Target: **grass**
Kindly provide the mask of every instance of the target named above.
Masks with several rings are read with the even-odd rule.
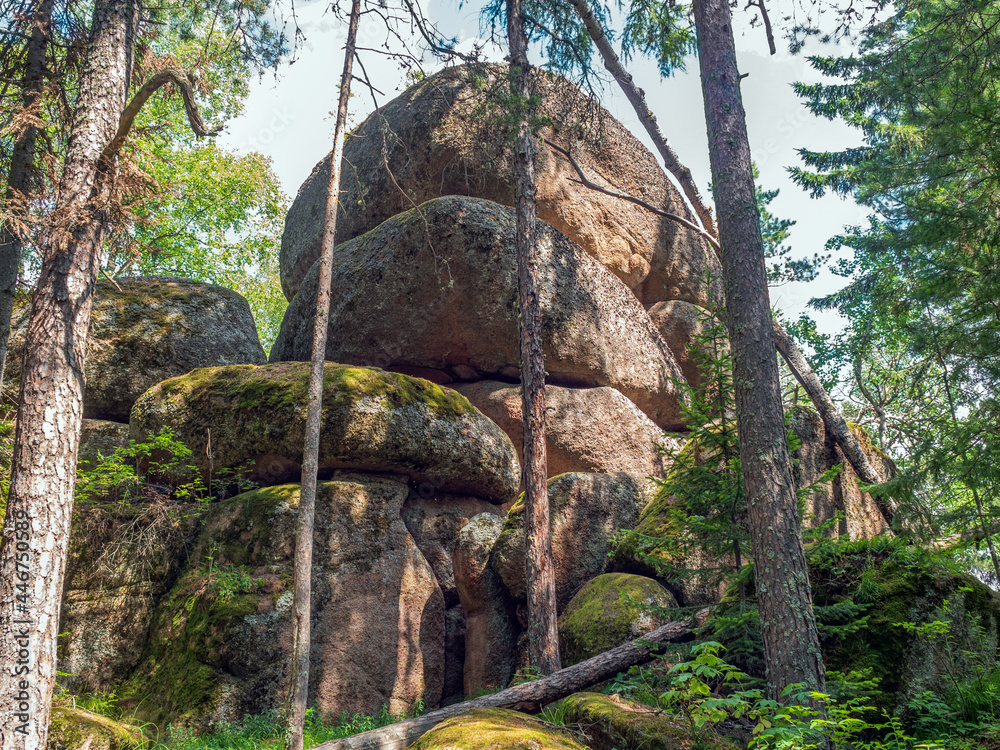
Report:
[[[149,736],[163,735],[149,742],[149,750],[281,750],[284,746],[285,725],[281,716],[274,711],[258,715],[246,717],[237,723],[217,725],[211,732],[200,734],[183,727],[171,727],[160,733],[152,723],[140,727]],[[350,736],[389,725],[406,718],[418,716],[425,710],[421,702],[411,713],[397,715],[390,713],[385,706],[374,716],[359,714],[349,716],[344,714],[337,718],[320,716],[313,708],[307,710],[304,737],[305,749],[325,742]],[[122,711],[114,694],[90,694],[76,697],[62,696],[60,700],[73,703],[79,707],[123,723],[133,723],[134,719]]]

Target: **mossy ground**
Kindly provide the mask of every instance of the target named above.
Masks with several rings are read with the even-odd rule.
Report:
[[[557,710],[568,724],[579,726],[589,737],[588,745],[591,750],[623,750],[627,748],[654,748],[661,750],[736,750],[737,746],[731,741],[716,735],[708,728],[693,734],[691,726],[659,711],[612,696],[594,693],[581,692],[572,695],[559,702]]]
[[[575,737],[568,731],[561,731],[527,715],[504,709],[475,709],[442,722],[411,746],[411,750],[527,750],[587,750],[580,736]]]
[[[55,705],[52,711],[47,750],[80,750],[84,748],[91,750],[139,750],[147,746],[146,740],[137,728],[76,707]]]

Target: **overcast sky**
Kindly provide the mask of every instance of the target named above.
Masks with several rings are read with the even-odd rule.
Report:
[[[791,89],[791,82],[819,80],[804,57],[787,54],[779,40],[777,56],[769,56],[762,29],[749,28],[746,14],[736,11],[738,65],[748,75],[742,85],[752,151],[765,189],[781,189],[771,207],[776,216],[797,220],[790,241],[795,256],[809,256],[822,251],[826,240],[847,225],[862,223],[865,213],[855,203],[835,197],[812,199],[788,179],[787,167],[800,164],[796,148],[831,149],[860,144],[858,133],[844,125],[809,115]],[[271,157],[276,172],[287,194],[292,198],[317,162],[330,150],[337,85],[343,61],[344,24],[328,13],[326,0],[296,0],[298,22],[306,37],[294,63],[254,84],[243,116],[229,124],[222,144],[242,150],[258,150]],[[628,65],[638,84],[646,90],[648,102],[672,146],[693,173],[701,191],[706,194],[710,178],[706,130],[696,58],[689,59],[688,72],[662,81],[654,63],[638,59]],[[466,2],[462,8],[457,0],[423,0],[428,16],[448,36],[458,37],[462,48],[471,46],[481,35],[478,11],[482,3]],[[842,282],[826,271],[811,285],[788,285],[772,290],[772,305],[794,319],[805,310],[808,298],[830,292]],[[390,99],[406,88],[402,73],[394,62],[371,52],[361,55],[373,83]],[[606,107],[648,146],[652,146],[614,82],[604,87],[602,99]],[[360,28],[359,46],[376,48],[384,42],[384,34],[374,20]],[[351,123],[360,123],[375,105],[366,91],[352,97]],[[835,315],[812,313],[824,331],[833,332],[840,326]],[[492,51],[498,60],[504,51]]]

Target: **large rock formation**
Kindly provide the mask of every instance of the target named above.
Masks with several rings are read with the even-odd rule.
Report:
[[[370,116],[346,141],[337,232],[338,243],[350,240],[422,202],[444,195],[469,195],[513,206],[513,177],[509,142],[499,125],[505,114],[495,94],[508,95],[502,67],[493,66],[462,67],[444,70],[415,85]],[[577,174],[564,157],[544,147],[539,149],[536,170],[538,217],[560,230],[624,281],[647,306],[664,299],[682,299],[702,304],[708,300],[703,284],[706,261],[718,273],[717,261],[702,240],[694,233],[635,204],[610,197],[575,182]],[[553,120],[540,133],[570,150],[589,178],[608,188],[644,199],[651,204],[691,219],[691,214],[653,155],[603,108],[587,99],[572,83],[544,74],[536,74],[540,111]],[[318,164],[301,189],[287,216],[281,251],[281,277],[286,296],[291,300],[318,256],[330,169],[330,156]]]
[[[624,396],[613,388],[564,388],[548,385],[545,389],[546,415],[546,453],[548,477],[570,472],[605,473],[628,472],[646,476],[663,477],[667,460],[659,448],[668,446],[675,449],[679,446]],[[475,406],[504,430],[512,440],[520,459],[523,440],[522,393],[519,386],[493,381],[482,381],[455,387]]]
[[[640,477],[623,473],[606,475],[570,473],[549,480],[550,521],[556,597],[560,610],[586,582],[605,571],[610,541],[620,530],[633,528],[639,512],[648,502],[652,493],[651,483]],[[524,506],[520,501],[509,512],[506,524],[492,551],[492,561],[507,589],[514,598],[522,600],[526,598]]]
[[[372,231],[336,248],[327,359],[350,364],[376,365],[440,381],[518,378],[520,357],[518,326],[517,277],[513,211],[492,202],[471,198],[449,197],[434,200],[390,219]],[[679,368],[639,302],[620,281],[559,232],[540,222],[538,226],[543,347],[549,382],[559,385],[615,387],[661,427],[680,426]],[[310,359],[318,266],[311,271],[287,311],[270,361]]]
[[[404,474],[427,491],[452,490],[499,502],[511,501],[516,494],[520,473],[514,448],[505,434],[458,393],[423,380],[381,370],[326,364],[319,463],[321,473],[341,468]],[[195,452],[192,461],[206,478],[212,470],[247,468],[250,478],[265,485],[300,479],[309,365],[302,363],[283,363],[264,366],[206,368],[158,384],[139,399],[132,413],[131,436],[137,440],[167,427]],[[210,431],[213,459],[205,455]]]
[[[170,721],[200,725],[278,709],[286,686],[291,655],[292,565],[299,490],[295,484],[249,492],[212,507],[187,566],[169,594],[159,604],[143,660],[119,695],[138,701],[138,715],[161,724]],[[444,674],[445,605],[436,577],[401,520],[400,511],[409,491],[405,482],[398,478],[343,474],[318,486],[314,556],[310,698],[325,714],[376,713],[385,705],[395,712],[412,709],[419,700],[432,707],[441,699]]]
[[[97,282],[85,364],[84,417],[128,423],[131,407],[141,394],[156,383],[200,367],[239,364],[263,364],[266,360],[247,301],[231,289],[171,277],[139,277]],[[6,380],[19,381],[25,336],[30,315],[30,305],[25,304],[14,312],[5,376]]]

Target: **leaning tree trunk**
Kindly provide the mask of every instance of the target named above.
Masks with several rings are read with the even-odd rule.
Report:
[[[530,664],[545,676],[560,669],[554,575],[551,545],[546,461],[545,424],[544,360],[542,348],[539,279],[539,256],[537,244],[533,136],[530,129],[531,97],[527,44],[521,0],[508,0],[507,25],[510,54],[511,92],[519,115],[514,153],[516,224],[516,250],[519,282],[520,338],[523,427],[523,483],[525,490],[527,547],[526,560],[529,648]]]
[[[661,649],[661,644],[682,642],[692,638],[694,625],[707,617],[707,610],[702,610],[692,618],[663,625],[640,638],[617,647],[537,680],[528,681],[495,693],[448,706],[412,719],[407,719],[382,728],[371,730],[343,739],[329,741],[316,746],[313,750],[403,750],[439,723],[459,714],[478,708],[506,708],[521,711],[537,711],[543,706],[627,671],[632,666],[649,662]]]
[[[76,461],[82,420],[83,360],[114,166],[104,157],[104,149],[116,133],[124,104],[131,65],[131,53],[139,5],[137,0],[98,0],[94,5],[92,26],[59,193],[43,251],[43,262],[27,333],[10,486],[0,551],[0,744],[6,750],[41,750],[45,748],[56,665],[56,638],[73,500]]]
[[[812,689],[823,690],[825,678],[802,544],[798,509],[785,434],[777,358],[773,334],[762,239],[756,202],[749,145],[737,71],[729,0],[696,0],[694,10],[709,140],[712,177],[716,201],[732,358],[743,480],[745,485],[769,690],[775,698],[787,684],[801,683]]]
[[[314,319],[313,343],[307,402],[307,411],[294,561],[294,582],[292,616],[293,634],[293,653],[290,684],[290,706],[286,736],[286,750],[302,750],[309,681],[311,626],[311,572],[325,358],[329,320],[333,258],[339,198],[340,175],[357,33],[360,16],[360,0],[353,0],[348,29],[336,122],[321,250],[316,309]]]
[[[38,129],[32,122],[37,118],[43,90],[46,53],[50,34],[54,0],[40,0],[32,18],[31,30],[25,51],[25,63],[22,93],[22,113],[28,119],[16,137],[11,157],[5,199],[8,218],[0,226],[0,389],[1,391],[19,271],[23,254],[23,227],[27,215],[26,204],[31,182],[30,175],[34,161]]]

